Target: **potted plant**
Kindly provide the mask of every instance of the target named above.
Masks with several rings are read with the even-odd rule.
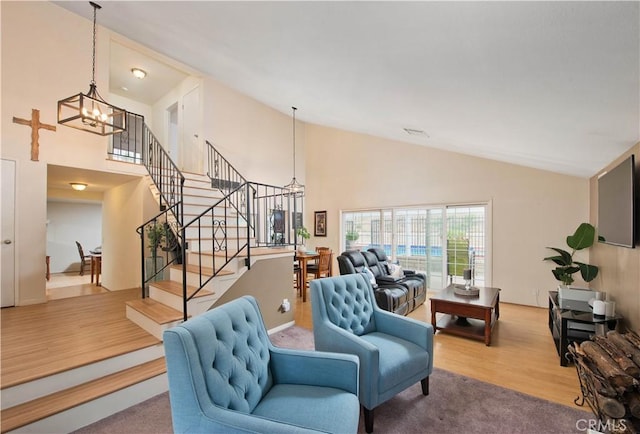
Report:
[[[573,256],[577,251],[586,249],[592,246],[595,240],[595,227],[588,223],[581,223],[573,235],[567,236],[566,241],[567,245],[572,249],[570,253],[563,249],[552,247],[546,247],[558,253],[558,256],[550,256],[543,259],[554,262],[557,266],[552,271],[554,277],[564,285],[568,286],[574,282],[573,274],[579,271],[584,281],[589,282],[595,279],[599,271],[597,266],[592,265],[574,260]]]
[[[296,230],[296,235],[302,238],[302,243],[298,246],[298,250],[302,252],[306,250],[305,241],[309,239],[311,235],[310,234],[308,230],[307,230],[304,226],[300,227]]]
[[[149,247],[151,254],[153,258],[157,257],[157,250],[161,245],[164,241],[166,237],[166,229],[164,225],[156,222],[152,223],[147,228],[148,247]]]
[[[346,244],[347,250],[348,250],[352,247],[353,243],[359,239],[359,233],[355,231],[349,231],[345,234]]]
[[[147,278],[154,276],[153,281],[163,280],[163,273],[158,274],[158,270],[162,269],[164,265],[164,259],[162,256],[158,256],[157,250],[166,239],[166,228],[164,224],[156,222],[148,225],[146,230],[147,234],[148,246],[152,257],[146,259],[145,264]]]

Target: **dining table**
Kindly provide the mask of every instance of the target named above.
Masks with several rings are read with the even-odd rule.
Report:
[[[319,253],[312,251],[307,251],[303,252],[297,251],[293,260],[297,260],[299,262],[300,270],[300,279],[302,287],[302,296],[303,302],[306,302],[307,296],[306,286],[307,276],[307,265],[310,260],[314,260],[319,258]]]
[[[96,286],[101,286],[100,280],[101,268],[101,255],[102,257],[101,251],[90,251],[91,263],[91,283],[95,282],[94,281],[94,276],[95,274]]]

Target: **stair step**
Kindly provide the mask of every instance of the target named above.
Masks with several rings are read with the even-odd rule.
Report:
[[[182,320],[183,318],[183,313],[172,308],[162,303],[157,302],[149,298],[129,301],[125,304],[158,324],[165,324]]]
[[[187,265],[187,271],[193,273],[197,274],[202,270],[203,276],[211,276],[214,274],[214,270],[209,267],[200,267],[196,265]],[[226,270],[220,270],[216,276],[223,276],[230,275],[234,274],[234,272]],[[179,265],[174,265],[170,267],[181,270],[183,266]]]
[[[181,283],[175,281],[167,280],[161,281],[151,282],[150,285],[154,287],[162,290],[169,293],[177,296],[182,297],[183,293],[183,288]],[[213,295],[214,293],[210,291],[202,289],[193,297],[195,298]],[[187,288],[187,295],[190,296],[198,289],[192,286],[188,285]]]
[[[252,256],[260,256],[278,254],[292,254],[296,253],[291,249],[287,248],[259,247],[253,247],[250,252]],[[224,257],[227,255],[232,256],[237,253],[236,251],[229,250],[225,251],[214,252],[210,251],[204,251],[198,252],[204,255],[211,256]],[[239,256],[243,257],[247,257],[246,253]]]
[[[2,432],[7,432],[64,411],[77,406],[165,373],[166,369],[165,358],[161,358],[64,390],[3,410],[0,414],[2,421]]]

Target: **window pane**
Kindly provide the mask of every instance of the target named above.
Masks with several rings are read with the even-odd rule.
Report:
[[[464,283],[463,270],[468,268],[472,270],[472,276],[473,284],[481,286],[485,285],[485,210],[486,206],[455,206],[457,207],[447,207],[447,273],[451,281],[455,283]]]

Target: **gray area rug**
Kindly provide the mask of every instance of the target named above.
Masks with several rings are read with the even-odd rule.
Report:
[[[374,433],[432,433],[436,434],[455,433],[494,433],[505,434],[528,433],[545,434],[584,433],[589,420],[593,419],[592,413],[557,404],[435,368],[430,378],[430,396],[422,396],[419,382],[375,409]],[[76,433],[171,433],[172,427],[168,393],[165,393],[76,431]],[[314,349],[312,332],[295,326],[271,335],[271,341],[277,346],[293,348]],[[365,433],[362,415],[358,433]]]

